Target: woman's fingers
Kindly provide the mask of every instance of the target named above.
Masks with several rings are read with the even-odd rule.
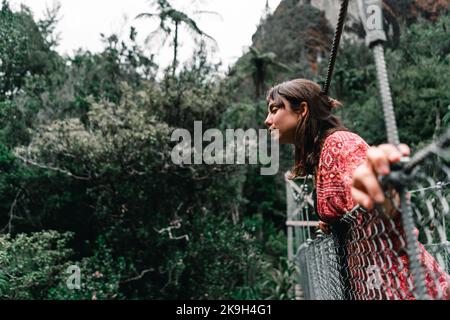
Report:
[[[377,173],[381,175],[385,175],[389,174],[390,170],[390,163],[389,159],[386,155],[386,151],[380,147],[378,148],[370,148],[367,154],[367,159],[370,165],[375,171]]]
[[[386,175],[390,173],[390,164],[398,162],[402,159],[400,158],[410,155],[410,150],[408,146],[403,144],[397,147],[393,145],[386,144],[376,147],[370,148],[367,154],[367,158],[370,163],[374,169],[377,174],[382,175]]]
[[[401,151],[395,146],[390,144],[383,144],[385,145],[380,145],[380,146],[375,149],[377,149],[384,153],[383,157],[387,158],[390,163],[395,163],[400,161],[403,156]]]
[[[373,208],[374,204],[371,198],[364,192],[354,187],[352,187],[351,192],[353,199],[362,206],[367,209],[370,210]]]
[[[402,157],[409,156],[410,154],[410,150],[408,146],[403,144],[397,147],[389,144],[385,144],[377,147],[369,148],[367,155],[367,159],[365,163],[356,169],[353,176],[352,198],[367,209],[372,209],[375,201],[377,203],[383,203],[385,199],[382,189],[377,178],[379,175],[384,176],[390,174],[390,165],[400,161]]]
[[[368,161],[356,169],[353,176],[353,188],[356,189],[355,192],[356,197],[359,198],[362,202],[357,201],[364,206],[371,203],[367,203],[367,199],[364,199],[362,194],[356,191],[364,192],[366,196],[370,197],[371,201],[374,201],[381,204],[384,200],[384,195],[372,167]]]
[[[411,152],[410,148],[405,144],[402,144],[398,146],[399,151],[401,152],[404,157],[406,157],[410,156]]]

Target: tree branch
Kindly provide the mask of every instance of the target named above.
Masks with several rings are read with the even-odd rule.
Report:
[[[28,164],[39,168],[53,171],[61,173],[78,180],[82,180],[87,181],[91,180],[91,176],[87,177],[79,176],[72,173],[66,170],[59,168],[37,163],[32,160],[28,159],[17,154],[15,154],[15,156],[26,164]]]
[[[123,281],[122,281],[118,283],[123,284],[135,281],[142,279],[145,274],[151,272],[155,270],[152,268],[144,270],[143,270],[140,275]]]
[[[18,199],[22,191],[23,190],[19,190],[16,195],[14,200],[10,208],[9,213],[9,219],[8,224],[1,230],[2,234],[7,228],[8,230],[8,234],[10,234],[12,229],[12,222],[15,217],[14,214],[14,210],[17,204]]]

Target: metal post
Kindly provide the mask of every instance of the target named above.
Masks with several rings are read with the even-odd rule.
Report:
[[[292,214],[295,208],[293,195],[292,192],[293,192],[287,180],[287,177],[285,177],[286,181],[286,185],[287,203],[287,222],[292,221]],[[294,261],[293,242],[293,227],[289,225],[287,227],[288,255],[288,260],[291,265]]]

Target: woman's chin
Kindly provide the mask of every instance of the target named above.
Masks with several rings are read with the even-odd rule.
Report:
[[[287,138],[286,135],[281,134],[279,130],[273,130],[275,131],[271,131],[271,139],[281,145],[293,144],[293,142],[289,141],[291,140]]]
[[[278,130],[275,130],[270,132],[271,138],[273,140],[279,143],[282,143],[280,142],[281,138],[280,134]]]

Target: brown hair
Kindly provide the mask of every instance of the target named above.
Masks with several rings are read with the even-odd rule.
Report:
[[[291,179],[300,176],[313,175],[318,165],[323,144],[326,138],[333,133],[337,131],[348,131],[337,117],[332,114],[332,109],[341,105],[338,101],[331,98],[321,92],[321,87],[316,83],[312,81],[304,79],[298,79],[282,83],[270,89],[267,98],[268,102],[272,101],[275,106],[279,108],[285,108],[282,98],[286,99],[289,103],[293,111],[300,111],[302,102],[306,102],[308,106],[308,111],[305,117],[301,117],[297,125],[295,133],[294,151],[295,157],[295,165],[293,169]]]

